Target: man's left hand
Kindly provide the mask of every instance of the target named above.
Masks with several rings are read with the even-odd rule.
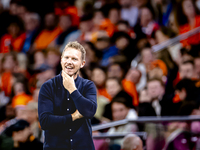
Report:
[[[68,90],[70,94],[77,89],[76,88],[74,81],[73,76],[71,77],[66,73],[63,71],[62,72],[63,82],[63,86],[66,87],[64,88]]]

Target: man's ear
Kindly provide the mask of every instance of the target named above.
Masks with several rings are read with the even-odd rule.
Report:
[[[63,57],[61,56],[60,63],[62,66],[62,59]]]
[[[81,67],[79,68],[83,68],[86,62],[84,59],[81,64]]]

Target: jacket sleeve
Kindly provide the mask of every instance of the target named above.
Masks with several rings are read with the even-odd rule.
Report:
[[[70,94],[72,95],[70,95],[74,102],[76,107],[80,113],[82,115],[87,118],[91,118],[95,115],[97,107],[97,95],[96,88],[93,82],[91,81],[90,80],[84,88],[83,95],[77,90],[75,90],[75,91]]]
[[[53,102],[52,97],[53,99],[52,93],[53,95],[52,89],[51,91],[52,85],[48,82],[47,82],[42,85],[42,86],[39,93],[38,104],[38,109],[39,121],[42,129],[45,130],[60,128],[66,128],[68,124],[72,122],[72,119],[71,114],[66,115],[62,116],[54,115],[53,110]]]

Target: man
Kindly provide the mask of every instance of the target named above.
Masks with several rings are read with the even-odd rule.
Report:
[[[181,79],[185,78],[192,79],[193,78],[195,73],[194,62],[192,61],[184,61],[180,66],[180,71],[179,69],[180,77]]]
[[[132,103],[129,101],[124,97],[116,97],[112,99],[111,105],[112,119],[113,121],[117,121],[125,119],[137,119],[137,115],[136,111],[132,108],[131,107]],[[138,129],[136,124],[130,123],[128,124],[119,126],[110,128],[107,133],[111,135],[115,135],[121,133],[130,133],[138,131],[136,130]],[[116,145],[121,145],[122,143],[122,139],[115,139],[110,141],[110,147],[112,147]]]
[[[35,42],[33,46],[33,48],[40,49],[46,49],[47,47],[51,47],[51,43],[52,45],[54,41],[62,32],[62,31],[61,27],[57,26],[58,22],[56,16],[53,12],[49,12],[51,13],[47,13],[44,18],[44,26],[45,28],[41,31],[37,37],[36,36]]]
[[[40,16],[36,13],[26,13],[24,17],[24,21],[26,32],[26,38],[24,42],[24,44],[22,50],[23,53],[26,53],[31,49],[33,42],[38,34],[39,34],[40,18]]]
[[[28,150],[33,150],[37,149],[38,150],[42,150],[43,148],[43,144],[36,138],[34,136],[31,131],[31,129],[30,125],[27,121],[19,119],[17,122],[10,126],[6,128],[4,132],[0,135],[1,144],[0,145],[0,149],[7,150],[25,150],[30,149]]]
[[[122,150],[143,150],[143,144],[141,138],[134,134],[129,134],[125,136],[123,140],[122,146]]]
[[[172,101],[172,99],[174,95],[172,94],[169,95],[165,94],[165,89],[163,81],[157,78],[153,78],[149,80],[147,84],[147,90],[145,94],[140,96],[144,97],[142,101],[140,97],[140,101],[141,100],[139,104],[139,111],[138,116],[168,116],[175,115],[177,110],[174,105]],[[170,112],[169,110],[170,107]],[[141,94],[143,94],[142,92]]]
[[[94,115],[96,111],[97,106],[96,97],[96,88],[93,82],[82,78],[78,76],[79,69],[83,67],[85,63],[85,56],[86,52],[82,45],[77,42],[69,42],[63,51],[61,58],[62,73],[44,83],[41,88],[39,95],[38,105],[39,119],[42,128],[45,132],[44,150],[78,150],[82,149],[87,150],[94,150],[94,147],[92,139],[92,133],[90,120]]]

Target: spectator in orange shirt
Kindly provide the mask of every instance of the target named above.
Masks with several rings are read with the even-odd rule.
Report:
[[[57,27],[58,21],[54,13],[46,13],[44,21],[45,19],[44,26],[45,24],[45,29],[43,29],[37,37],[35,41],[34,48],[39,49],[44,49],[48,47],[53,41],[54,43],[54,41],[57,37],[59,35],[62,33],[62,29],[58,26]]]
[[[107,72],[107,77],[110,78],[114,77],[119,79],[122,80],[124,78],[127,71],[127,66],[126,66],[121,62],[115,62],[111,63],[108,67]]]
[[[63,32],[57,37],[55,45],[56,44],[57,46],[61,46],[64,42],[65,38],[71,33],[74,31],[77,31],[78,30],[77,26],[73,26],[72,23],[72,18],[73,20],[72,16],[68,15],[64,13],[65,14],[61,14],[59,17],[59,26],[62,28]]]
[[[142,60],[141,62],[145,65],[146,69],[146,71],[147,73],[154,68],[158,67],[162,69],[164,75],[166,76],[168,72],[167,66],[165,64],[162,60],[156,59],[155,60],[153,53],[152,55],[152,51],[150,47],[149,48],[147,47],[145,48],[143,48],[141,52]]]
[[[29,52],[29,51],[32,47],[33,42],[38,34],[39,34],[40,22],[40,16],[36,13],[26,13],[24,17],[24,21],[26,33],[26,37],[23,47],[22,52],[26,53]]]
[[[141,75],[140,72],[138,72],[134,70],[130,69],[127,73],[126,67],[119,63],[114,63],[110,65],[108,69],[107,74],[108,78],[119,78],[117,79],[121,80],[121,85],[126,93],[128,93],[132,98],[132,102],[133,106],[137,106],[138,104],[138,95],[137,90],[135,85],[139,82],[139,79]],[[137,73],[139,73],[139,77],[137,79]],[[108,91],[107,91],[108,93],[110,92]],[[111,97],[113,97],[112,94]],[[132,75],[133,77],[131,77]],[[134,77],[134,79],[132,78]]]
[[[2,59],[2,73],[0,75],[0,86],[2,90],[3,91],[4,91],[6,96],[9,96],[11,93],[11,88],[14,82],[15,77],[14,79],[13,73],[17,73],[18,71],[18,63],[17,58],[15,54],[16,53],[8,53],[4,54],[4,55]]]
[[[181,0],[180,3],[177,4],[176,15],[175,15],[179,29],[180,34],[186,33],[187,32],[195,28],[200,26],[200,18],[198,10],[195,5],[195,3],[191,0]],[[191,45],[195,45],[200,44],[200,34],[198,33],[186,39],[181,41],[184,47]]]
[[[133,104],[132,102],[132,98],[128,93],[123,90],[122,84],[120,79],[115,77],[111,77],[106,80],[106,89],[108,93],[111,97],[112,98],[111,102],[112,102],[113,99],[118,98],[126,98],[124,99],[128,102],[129,106],[129,107],[134,108],[132,104]],[[111,108],[111,103],[108,104],[106,105],[105,109],[104,114],[103,116],[107,118],[112,120],[111,117],[112,119]]]
[[[106,19],[105,12],[105,8],[103,7],[100,9],[95,11],[94,14],[93,20],[95,28],[95,31],[102,30],[106,31],[107,35],[110,37],[112,36],[115,30],[115,26],[107,17]]]
[[[120,6],[119,5],[114,3],[115,4],[109,4],[114,6],[110,6],[108,14],[108,19],[115,25],[118,23],[121,18],[121,13],[120,15],[121,11]]]
[[[3,36],[2,37],[0,41],[0,45],[1,45],[0,49],[0,53],[6,53],[12,51],[20,52],[22,49],[26,36],[25,36],[23,23],[17,16],[13,16],[13,18],[11,18],[12,22],[10,24],[7,29],[8,29],[8,33]]]
[[[139,82],[141,77],[141,72],[139,70],[130,68],[125,77],[122,81],[122,84],[125,91],[131,96],[132,96],[132,100],[133,98],[132,102],[134,106],[138,106],[139,102],[138,93],[136,87],[136,86]]]
[[[107,92],[105,86],[106,79],[107,77],[105,71],[105,69],[100,67],[95,67],[97,68],[94,68],[91,75],[91,79],[95,84],[97,88],[98,92],[98,94],[104,96],[110,100],[110,102],[112,98]]]
[[[71,21],[73,27],[77,27],[79,24],[79,16],[78,12],[79,13],[77,8],[76,7],[75,5],[74,7],[74,1],[55,1],[55,8],[54,10],[56,15],[60,15],[58,16],[65,15],[70,15],[72,20]]]
[[[21,80],[19,79],[13,84],[12,91],[12,107],[14,108],[18,106],[24,105],[25,106],[31,99],[32,101],[32,96],[30,96],[30,91],[29,93],[27,82],[25,78]]]

